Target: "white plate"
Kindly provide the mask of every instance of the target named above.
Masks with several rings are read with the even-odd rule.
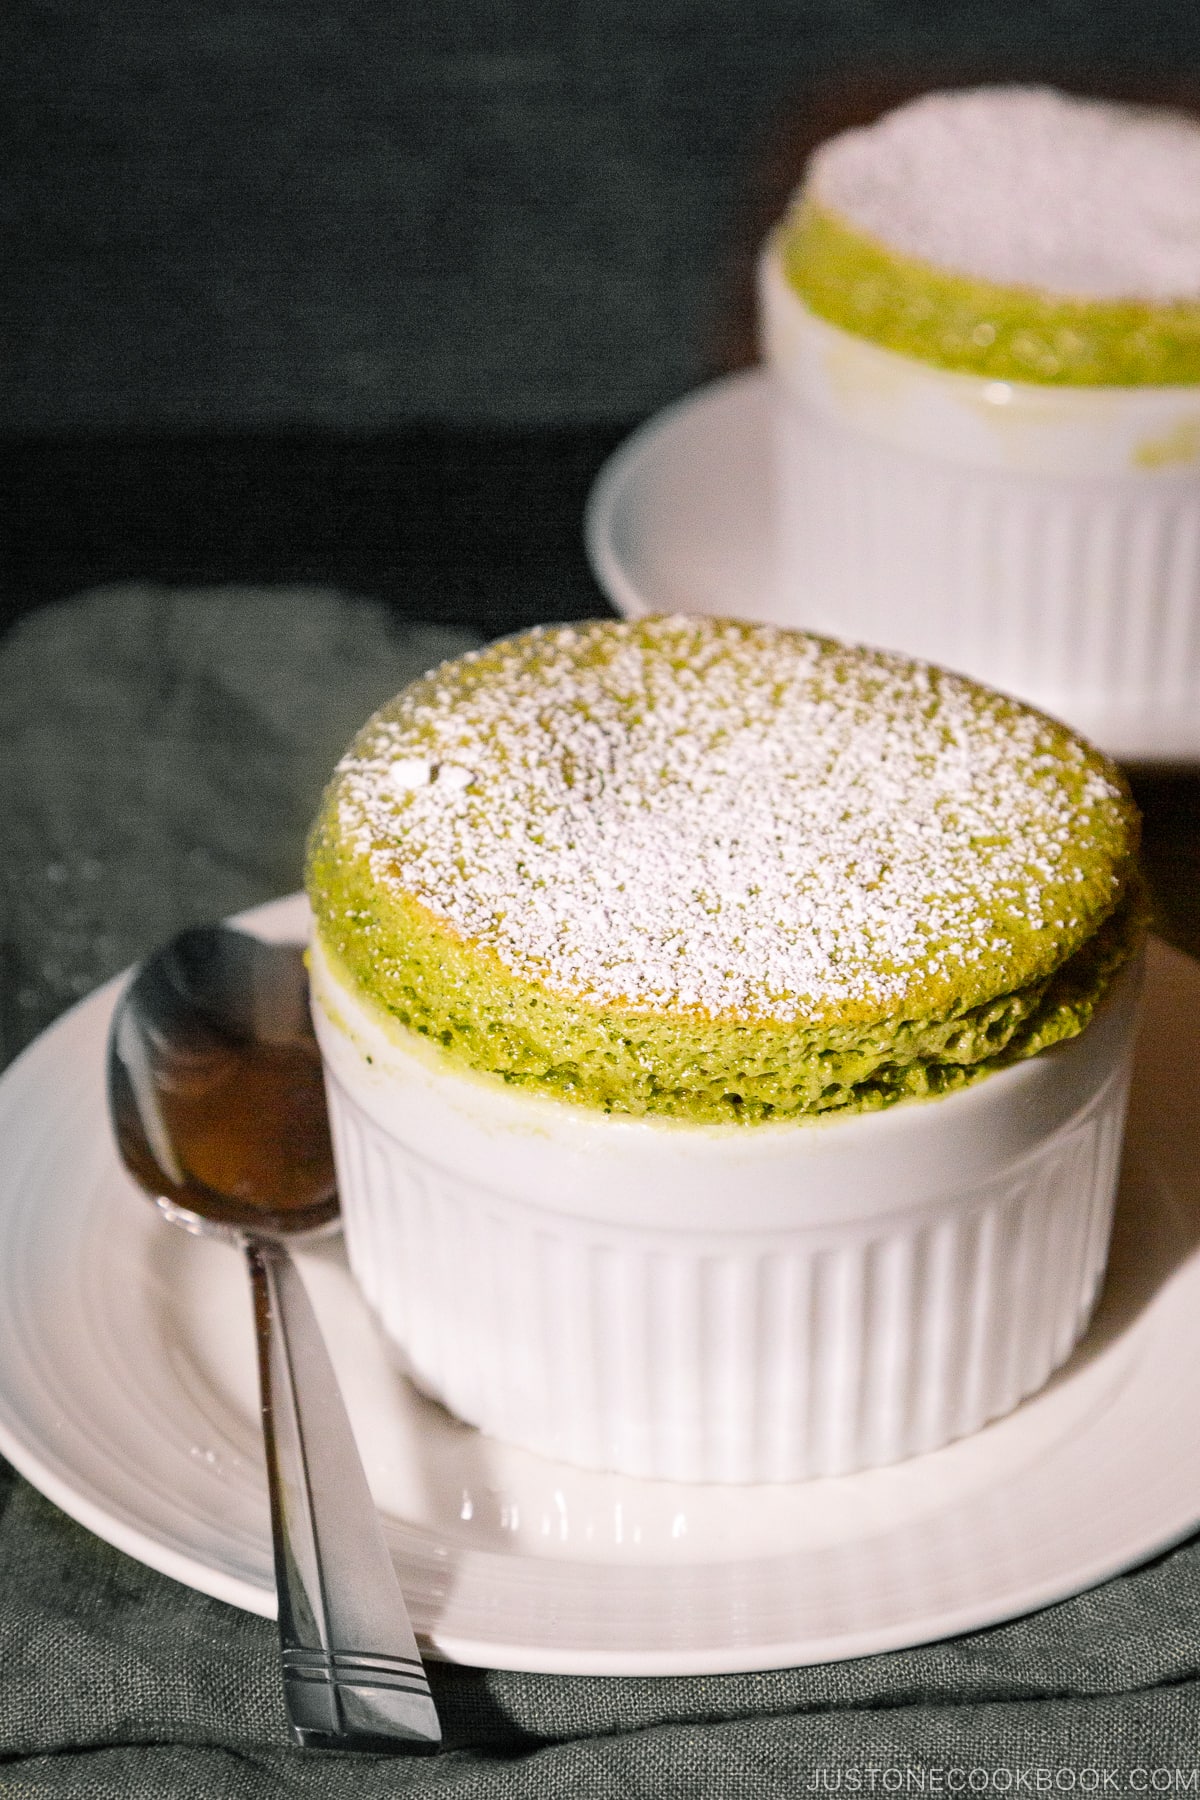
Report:
[[[709,384],[651,418],[606,461],[589,495],[584,522],[585,545],[594,575],[619,612],[630,618],[670,612],[714,613],[797,627],[808,625],[793,576],[784,595],[773,565],[771,438],[774,387],[764,369],[753,369]],[[1065,705],[1071,723],[1114,756],[1143,763],[1189,763],[1200,760],[1200,707],[1174,704],[1118,711]],[[820,608],[821,630],[826,630],[827,607]]]
[[[620,613],[632,618],[660,612],[719,613],[777,623],[800,624],[778,597],[772,562],[770,441],[773,388],[764,372],[756,369],[709,384],[659,413],[633,433],[605,463],[589,495],[584,518],[585,543],[594,574]]]
[[[566,1673],[677,1674],[761,1669],[887,1650],[982,1626],[1076,1592],[1186,1536],[1200,1519],[1200,1113],[1191,1074],[1200,1063],[1200,966],[1155,945],[1111,1280],[1094,1327],[1064,1372],[1013,1415],[941,1452],[883,1471],[791,1487],[705,1488],[646,1483],[558,1466],[485,1439],[416,1397],[395,1371],[333,1243],[303,1259],[418,1628],[433,1653],[468,1663]],[[239,1256],[162,1224],[119,1167],[106,1125],[102,1060],[116,982],[65,1015],[0,1080],[0,1451],[64,1510],[124,1551],[188,1584],[267,1616],[274,1608],[268,1513],[258,1431],[248,1293]],[[290,898],[254,915],[264,933],[288,938],[304,930],[304,902]]]

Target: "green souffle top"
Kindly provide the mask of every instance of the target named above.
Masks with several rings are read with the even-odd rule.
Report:
[[[402,1040],[417,1032],[456,1066],[606,1112],[742,1123],[867,1108],[951,1090],[1080,1031],[1144,931],[1134,803],[1116,766],[1062,725],[985,687],[921,662],[784,629],[709,618],[670,617],[536,629],[440,666],[375,713],[338,764],[310,837],[306,880],[321,944],[341,980]]]

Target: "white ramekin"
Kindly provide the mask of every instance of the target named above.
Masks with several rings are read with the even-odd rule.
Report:
[[[948,1096],[840,1119],[721,1128],[609,1116],[458,1071],[420,1040],[402,1045],[335,976],[316,943],[312,955],[314,1010],[326,1071],[346,1241],[352,1270],[417,1385],[483,1431],[558,1459],[642,1476],[713,1482],[790,1481],[896,1461],[973,1431],[1040,1386],[1076,1343],[1094,1303],[1108,1252],[1139,978],[1127,971],[1081,1037]]]
[[[992,380],[941,370],[843,331],[812,314],[788,282],[773,238],[759,261],[759,302],[763,353],[776,382],[775,509],[780,596],[794,596],[794,623],[929,658],[1016,693],[1095,736],[1110,750],[1127,756],[1195,753],[1200,702],[1200,387],[1078,388]]]

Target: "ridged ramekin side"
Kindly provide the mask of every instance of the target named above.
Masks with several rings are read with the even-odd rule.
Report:
[[[1150,710],[1180,713],[1200,702],[1200,388],[1087,389],[989,381],[924,365],[844,332],[811,314],[789,286],[769,245],[759,266],[764,352],[777,389],[773,456],[778,610],[799,624],[935,660],[1020,695],[1091,730],[1094,720],[1139,720]]]
[[[795,1228],[743,1225],[735,1187],[725,1229],[689,1217],[683,1166],[678,1197],[664,1209],[661,1182],[646,1225],[578,1210],[560,1211],[488,1184],[477,1156],[457,1161],[451,1133],[437,1156],[390,1131],[362,1086],[345,1036],[326,1064],[346,1237],[354,1274],[419,1386],[489,1434],[559,1459],[648,1477],[715,1482],[789,1481],[898,1461],[973,1431],[1039,1387],[1070,1352],[1091,1313],[1103,1271],[1115,1194],[1129,1063],[1129,1031],[1106,1029],[1061,1048],[1068,1060],[1091,1058],[1086,1101],[1011,1164],[922,1205],[889,1210],[887,1148],[881,1143],[878,1205],[844,1224],[805,1224],[806,1126],[780,1130],[777,1154],[794,1160],[798,1198]],[[938,1102],[922,1103],[937,1161]],[[528,1133],[528,1119],[517,1102],[512,1131]],[[326,1039],[340,1027],[318,1019]]]

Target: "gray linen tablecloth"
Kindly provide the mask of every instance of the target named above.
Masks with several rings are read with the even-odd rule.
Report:
[[[432,1762],[295,1752],[289,1745],[277,1678],[274,1627],[160,1577],[89,1534],[0,1463],[0,1796],[168,1796],[381,1795],[778,1796],[805,1793],[1200,1792],[1200,1544],[1194,1541],[1073,1601],[961,1639],[835,1665],[720,1678],[580,1679],[434,1667],[431,1672],[450,1747]],[[302,838],[323,780],[348,737],[378,700],[467,639],[445,629],[396,625],[372,603],[318,590],[98,590],[25,620],[0,647],[0,879],[3,895],[3,1055],[6,1060],[70,1003],[184,924],[220,915],[298,886]]]

